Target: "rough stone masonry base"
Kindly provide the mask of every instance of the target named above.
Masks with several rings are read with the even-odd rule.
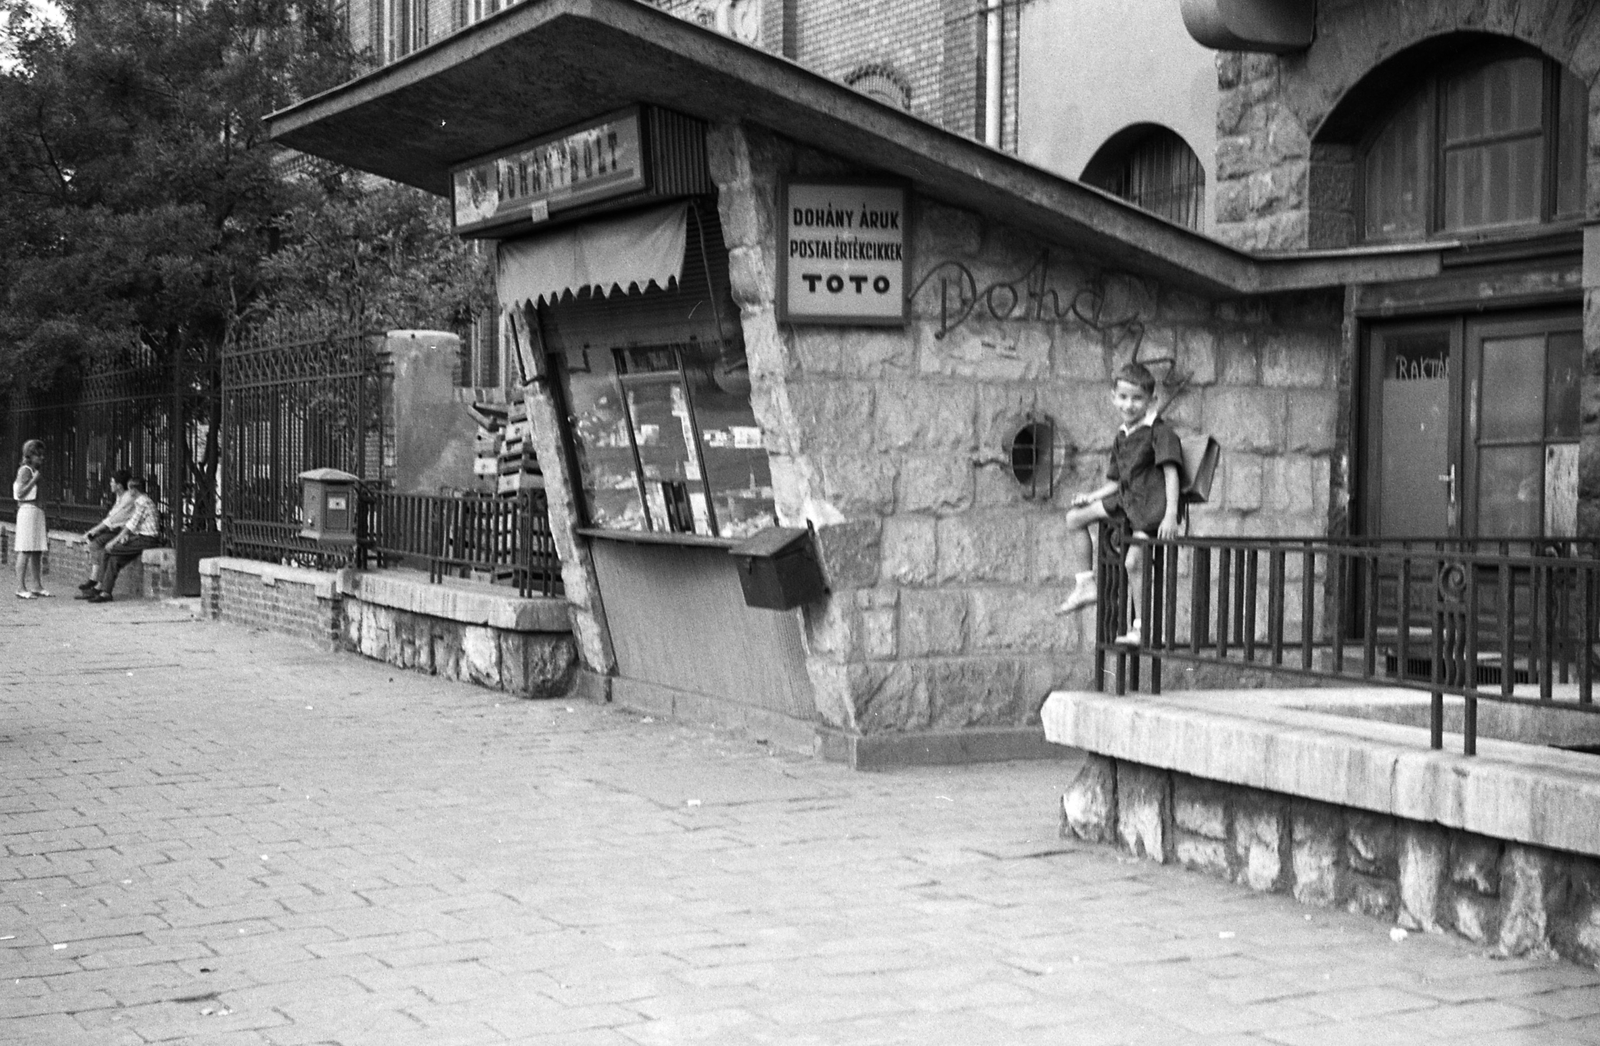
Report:
[[[266,629],[330,644],[403,668],[532,697],[560,696],[572,689],[578,660],[564,601],[551,599],[527,599],[477,586],[438,583],[398,573],[325,572],[221,557],[201,561],[202,605],[205,616],[232,624]]]
[[[1112,843],[1135,855],[1212,874],[1256,890],[1288,893],[1305,904],[1341,908],[1395,922],[1406,929],[1454,933],[1506,956],[1557,955],[1588,965],[1600,965],[1600,862],[1591,857],[1508,842],[1461,831],[1217,782],[1098,755],[1092,755],[1062,797],[1061,833],[1064,837]]]
[[[1325,714],[1320,709],[1354,696],[1315,691],[1265,691],[1161,696],[1058,692],[1047,701],[1042,716],[1050,740],[1087,750],[1090,757],[1061,798],[1062,836],[1115,845],[1139,857],[1205,872],[1257,890],[1287,893],[1305,904],[1334,907],[1393,921],[1405,929],[1453,933],[1505,956],[1558,956],[1600,967],[1600,823],[1592,814],[1600,783],[1593,757],[1530,745],[1481,740],[1479,757],[1428,750],[1425,730]]]

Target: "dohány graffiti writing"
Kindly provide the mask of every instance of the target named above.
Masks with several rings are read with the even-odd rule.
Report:
[[[941,339],[963,324],[982,308],[989,318],[1000,321],[1058,321],[1071,317],[1100,333],[1110,333],[1119,341],[1132,340],[1135,359],[1144,333],[1144,322],[1137,313],[1115,319],[1104,317],[1105,292],[1099,284],[1061,292],[1049,286],[1049,253],[1043,251],[1027,271],[1010,281],[996,281],[980,288],[970,268],[954,260],[941,261],[930,268],[912,288],[907,299],[912,300],[937,277],[940,320],[934,337]]]

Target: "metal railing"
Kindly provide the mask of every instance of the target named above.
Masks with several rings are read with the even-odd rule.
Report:
[[[1585,540],[1526,540],[1311,538],[1190,538],[1157,543],[1103,526],[1099,548],[1095,665],[1097,685],[1106,688],[1108,671],[1117,694],[1144,687],[1159,694],[1165,661],[1285,673],[1327,683],[1401,687],[1430,693],[1430,744],[1443,748],[1444,695],[1462,697],[1463,752],[1476,754],[1478,701],[1594,713],[1593,685],[1600,672],[1600,542]],[[1129,545],[1140,545],[1147,562],[1140,591],[1130,594],[1124,562]],[[1116,642],[1130,627],[1132,606],[1138,606],[1138,644]]]
[[[385,463],[393,458],[395,442],[387,360],[381,351],[382,337],[324,316],[312,315],[293,320],[281,320],[230,343],[221,355],[222,541],[225,554],[324,568],[339,565],[339,557],[299,537],[300,472],[322,467],[340,468],[370,483],[380,484],[387,478]]]
[[[218,402],[216,361],[198,349],[188,356],[169,357],[144,344],[133,344],[117,352],[62,371],[47,389],[14,389],[0,397],[0,442],[9,456],[5,475],[14,475],[16,456],[25,439],[40,438],[46,447],[39,499],[52,529],[85,530],[103,517],[109,505],[109,482],[116,469],[124,468],[146,481],[146,490],[156,503],[164,532],[212,532],[217,526]],[[0,505],[0,518],[13,522],[15,508],[8,497]]]
[[[544,491],[522,491],[508,497],[469,492],[451,495],[406,494],[364,488],[361,497],[362,531],[359,542],[361,566],[380,566],[416,560],[426,564],[431,581],[437,582],[447,576],[479,576],[492,582],[514,584],[522,596],[561,596],[560,566],[548,520]]]

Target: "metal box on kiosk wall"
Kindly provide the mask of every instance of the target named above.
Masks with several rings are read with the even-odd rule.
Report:
[[[319,468],[299,474],[303,489],[303,524],[299,535],[326,545],[351,546],[356,544],[356,526],[358,502],[357,476],[335,468]]]
[[[789,610],[813,601],[828,592],[819,557],[810,530],[799,528],[768,527],[732,548],[729,553],[735,557],[746,604],[753,607],[777,610]]]

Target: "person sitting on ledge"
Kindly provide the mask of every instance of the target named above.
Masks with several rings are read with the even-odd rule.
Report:
[[[1102,520],[1130,528],[1135,536],[1170,541],[1178,535],[1182,449],[1179,439],[1155,409],[1156,380],[1144,365],[1132,361],[1118,370],[1113,383],[1112,404],[1122,422],[1114,438],[1106,482],[1094,490],[1074,495],[1066,520],[1071,540],[1080,544],[1082,561],[1091,566],[1078,574],[1074,589],[1057,613],[1074,613],[1098,602],[1091,529]],[[1142,590],[1143,553],[1140,545],[1130,544],[1125,560],[1131,598],[1135,601]],[[1141,638],[1136,601],[1130,606],[1129,629],[1113,641],[1119,645],[1137,645]]]
[[[145,494],[145,482],[136,477],[128,480],[128,488],[135,496],[134,508],[126,523],[105,548],[106,565],[99,583],[98,591],[87,599],[93,603],[108,603],[113,601],[113,592],[118,574],[127,564],[141,555],[144,550],[159,547],[159,525],[155,503]]]
[[[113,506],[104,519],[84,534],[89,540],[88,556],[90,561],[88,578],[80,584],[77,599],[91,599],[98,590],[98,581],[105,569],[106,547],[119,533],[132,515],[137,500],[133,492],[129,489],[130,473],[127,469],[117,469],[113,475],[111,483],[114,500]]]

